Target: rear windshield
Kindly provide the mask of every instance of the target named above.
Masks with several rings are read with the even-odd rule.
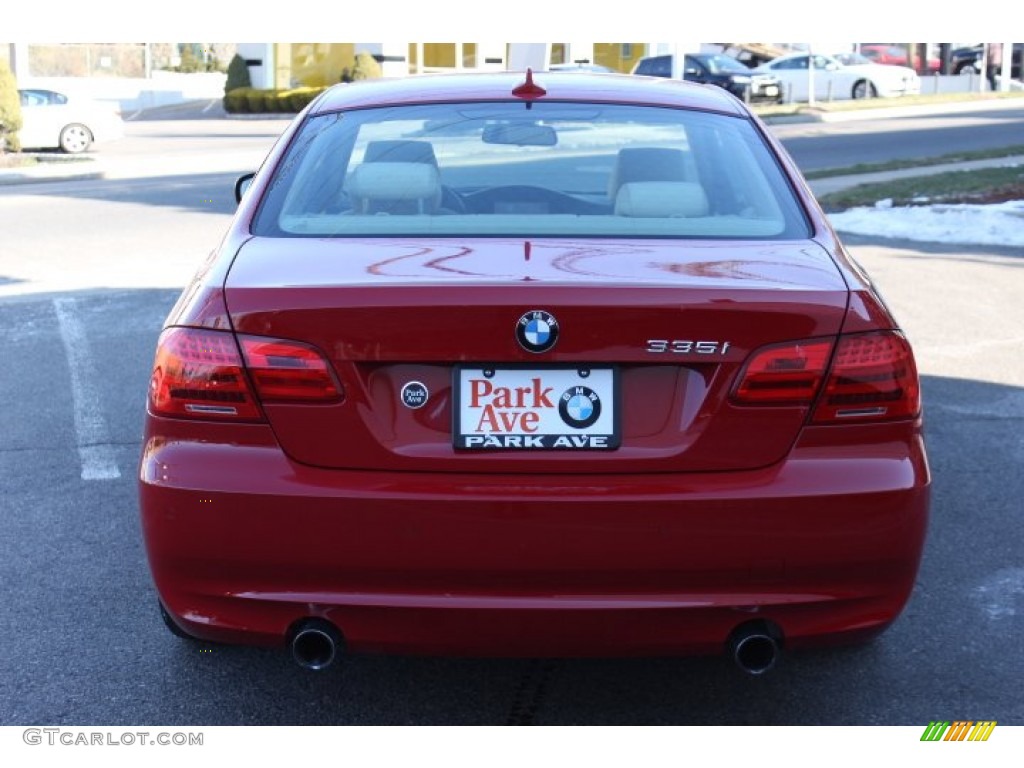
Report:
[[[774,156],[748,119],[668,107],[514,102],[414,105],[331,113],[307,118],[276,171],[254,220],[253,234],[270,237],[458,236],[795,239],[809,236],[807,221]]]

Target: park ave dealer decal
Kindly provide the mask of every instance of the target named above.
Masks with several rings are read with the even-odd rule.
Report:
[[[533,449],[596,450],[617,448],[619,444],[615,392],[615,370],[609,367],[580,368],[560,367],[540,368],[459,368],[456,375],[455,390],[457,394],[456,419],[454,433],[455,447],[466,449]]]

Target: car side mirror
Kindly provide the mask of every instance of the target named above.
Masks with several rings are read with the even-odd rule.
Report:
[[[700,73],[698,69],[694,67],[684,69],[684,75],[699,75]]]
[[[235,183],[234,188],[236,203],[240,203],[245,193],[251,185],[255,176],[255,172],[250,172],[238,178]]]

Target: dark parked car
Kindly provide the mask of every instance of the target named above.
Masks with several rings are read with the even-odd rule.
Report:
[[[698,83],[718,85],[739,98],[751,102],[780,102],[783,98],[783,91],[780,80],[774,76],[752,73],[750,69],[734,58],[721,54],[685,54],[682,79]],[[632,74],[660,77],[672,77],[672,54],[641,58],[634,67]]]
[[[950,54],[950,71],[954,74],[976,74],[982,72],[983,45],[953,49]],[[1014,43],[1011,66],[1011,79],[1022,79],[1022,62],[1024,62],[1024,43]]]

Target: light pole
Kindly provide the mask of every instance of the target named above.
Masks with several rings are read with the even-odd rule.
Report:
[[[808,106],[814,106],[815,102],[814,73],[814,58],[812,49],[809,45],[807,50],[808,60]]]

